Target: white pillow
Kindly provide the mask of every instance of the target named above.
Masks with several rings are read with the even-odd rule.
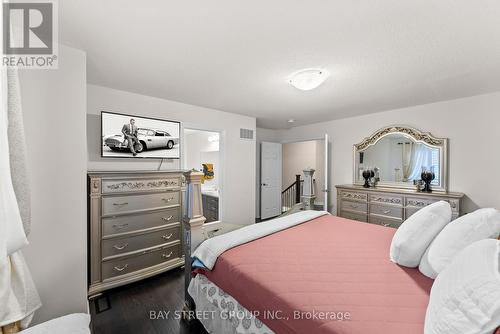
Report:
[[[428,254],[431,247],[434,241],[433,241],[427,249],[421,259],[419,266],[419,271],[426,276],[430,278],[435,279],[438,275],[438,274],[429,263],[429,258]]]
[[[390,249],[390,255],[391,261],[407,267],[417,267],[424,253],[432,241],[441,230],[450,222],[452,213],[451,208],[449,203],[444,201],[439,201],[421,209],[414,214],[404,222],[400,226],[393,237]]]
[[[500,277],[498,264],[499,260],[499,241],[492,239],[476,241],[457,254],[450,264],[439,274],[432,287],[429,304],[426,313],[424,334],[491,334],[500,323]]]
[[[452,260],[456,254],[467,246],[476,241],[491,238],[497,239],[500,233],[500,213],[496,209],[488,208],[486,209],[480,209],[459,218],[447,225],[437,236],[430,246],[428,250],[422,259],[419,267],[420,271],[431,278],[435,278]]]

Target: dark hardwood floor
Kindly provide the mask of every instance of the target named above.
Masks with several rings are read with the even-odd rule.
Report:
[[[166,334],[203,334],[207,333],[199,321],[194,321],[189,325],[181,319],[177,318],[175,312],[181,310],[184,302],[184,272],[181,268],[132,284],[105,292],[103,296],[90,302],[93,334]],[[152,310],[157,315],[159,311],[170,312],[169,316],[164,319],[150,320],[150,314]]]

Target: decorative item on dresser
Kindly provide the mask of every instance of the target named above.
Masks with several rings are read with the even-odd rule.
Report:
[[[89,212],[89,281],[88,296],[94,297],[103,291],[148,277],[184,265],[182,242],[182,197],[183,174],[179,171],[122,171],[110,172],[88,172]]]
[[[456,219],[460,214],[461,199],[465,195],[461,193],[444,192],[440,193],[429,193],[417,192],[416,190],[387,188],[365,188],[360,185],[337,185],[338,216],[359,221],[398,228],[402,222],[422,208],[437,201],[444,200],[450,203],[452,210],[452,218]]]

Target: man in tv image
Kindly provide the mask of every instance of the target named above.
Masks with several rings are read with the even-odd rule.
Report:
[[[135,144],[139,142],[138,137],[138,129],[136,125],[135,126],[135,121],[132,117],[129,122],[128,124],[124,124],[122,128],[122,134],[124,135],[124,139],[128,141],[128,145],[134,157],[138,154],[135,150]]]

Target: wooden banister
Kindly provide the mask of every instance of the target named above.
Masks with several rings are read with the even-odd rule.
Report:
[[[299,203],[300,201],[300,181],[301,183],[300,176],[301,178],[300,174],[297,174],[296,177],[295,185],[296,189],[295,194],[295,203]]]

